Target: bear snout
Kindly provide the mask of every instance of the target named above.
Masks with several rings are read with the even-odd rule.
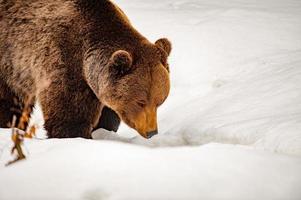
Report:
[[[147,132],[146,135],[147,139],[149,139],[155,135],[159,134],[158,133],[158,130],[154,130],[154,131]]]

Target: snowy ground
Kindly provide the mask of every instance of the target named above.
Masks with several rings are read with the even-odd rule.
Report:
[[[117,4],[122,7],[138,30],[152,41],[164,36],[168,37],[174,43],[170,63],[173,89],[169,98],[159,111],[160,134],[149,140],[145,140],[123,125],[117,135],[99,130],[93,133],[96,140],[75,139],[27,140],[25,144],[28,159],[4,168],[5,163],[12,159],[9,154],[10,144],[10,130],[0,129],[0,200],[21,199],[81,199],[94,200],[107,199],[111,200],[122,199],[267,199],[301,199],[301,29],[301,2],[297,0],[168,0],[117,0]],[[42,124],[41,114],[37,111],[32,122]],[[39,136],[43,136],[43,130],[39,130]]]

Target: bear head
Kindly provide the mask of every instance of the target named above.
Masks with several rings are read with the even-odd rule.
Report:
[[[149,138],[158,133],[157,116],[157,109],[166,99],[169,93],[170,87],[169,67],[167,61],[167,59],[171,51],[171,44],[167,39],[163,38],[158,40],[153,44],[146,42],[137,49],[131,51],[131,52],[124,50],[117,50],[111,55],[109,60],[99,76],[96,94],[102,103],[116,112],[121,119],[129,126],[139,132],[139,134],[145,138]]]

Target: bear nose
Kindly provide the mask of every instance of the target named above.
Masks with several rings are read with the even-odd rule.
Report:
[[[154,130],[154,131],[147,132],[146,135],[148,139],[152,137],[157,134],[158,134],[158,130]]]

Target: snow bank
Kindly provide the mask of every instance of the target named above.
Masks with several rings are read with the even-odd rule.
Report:
[[[301,174],[299,173],[301,166],[301,158],[274,154],[269,152],[261,151],[238,145],[211,144],[195,147],[161,148],[152,149],[134,145],[105,141],[96,141],[80,139],[53,140],[35,140],[27,141],[26,146],[30,151],[30,155],[27,160],[15,164],[9,167],[0,169],[0,199],[20,199],[24,200],[43,199],[115,199],[202,199],[298,199],[301,194],[299,187],[301,183]],[[5,139],[2,135],[0,140]]]
[[[301,199],[301,172],[301,48],[301,2],[291,0],[246,0],[163,0],[157,1],[145,0],[115,1],[123,8],[138,30],[153,41],[163,36],[170,38],[173,43],[173,50],[170,64],[171,68],[172,90],[167,102],[159,109],[159,126],[160,134],[148,140],[143,139],[132,130],[123,125],[117,134],[98,130],[93,133],[95,140],[74,139],[26,140],[25,145],[28,158],[8,167],[3,167],[10,159],[10,130],[0,129],[0,200],[17,199],[153,199]],[[41,126],[43,122],[41,114],[38,109],[32,122]],[[39,137],[44,136],[43,130],[39,129]]]

